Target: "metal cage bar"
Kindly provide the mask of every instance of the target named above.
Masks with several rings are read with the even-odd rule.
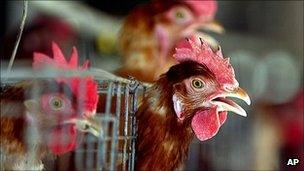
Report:
[[[128,129],[129,121],[128,123],[129,113],[129,100],[128,102],[129,96],[129,87],[127,86],[125,90],[125,117],[124,130],[124,134],[122,135],[127,136],[128,136]],[[123,166],[122,170],[125,171],[126,169],[126,164],[128,155],[127,150],[127,146],[128,140],[126,139],[124,139],[123,144]]]
[[[104,103],[105,111],[101,113],[96,113],[96,118],[101,124],[103,129],[100,137],[94,137],[93,135],[85,134],[83,143],[75,151],[73,156],[74,163],[76,170],[131,170],[135,170],[135,161],[136,155],[135,146],[137,135],[137,126],[136,113],[138,105],[138,100],[139,96],[144,96],[145,87],[141,85],[134,79],[128,84],[106,80],[96,80],[98,83],[98,92],[100,96],[105,96],[106,99]],[[13,85],[17,80],[13,80],[5,79],[5,83],[1,81],[1,94],[8,87]],[[111,109],[113,104],[115,104],[115,108]],[[39,93],[39,87],[35,93]],[[69,167],[70,167],[68,163],[64,163]],[[55,166],[50,168],[56,169]]]

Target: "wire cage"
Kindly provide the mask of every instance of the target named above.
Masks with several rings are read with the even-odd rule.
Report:
[[[119,169],[124,170],[134,170],[135,160],[135,148],[137,129],[137,123],[135,113],[137,109],[139,96],[143,96],[143,87],[134,80],[129,84],[124,84],[119,82],[105,81],[99,81],[99,88],[98,90],[100,95],[106,95],[104,104],[105,110],[103,113],[97,113],[100,119],[101,124],[103,128],[103,136],[98,138],[90,135],[86,138],[86,143],[81,147],[76,150],[76,158],[75,156],[77,167],[81,170],[115,170]],[[115,103],[115,109],[111,109],[111,104]],[[84,161],[82,157],[87,156]]]
[[[137,134],[137,122],[135,114],[137,110],[139,99],[144,96],[145,90],[145,86],[133,79],[128,83],[117,81],[98,79],[98,92],[101,97],[105,97],[101,101],[104,110],[100,111],[97,110],[96,116],[95,118],[102,128],[102,133],[97,137],[90,134],[85,134],[79,146],[69,157],[53,161],[43,161],[44,167],[41,163],[42,167],[38,170],[46,169],[45,170],[124,170],[134,170],[136,157],[135,150],[135,146]],[[8,67],[9,72],[12,68],[13,64],[22,34],[28,10],[28,2],[24,0],[23,7],[22,20],[14,50],[11,57]],[[7,75],[1,73],[1,108],[2,108],[2,95],[4,91],[18,81],[27,80],[31,80],[34,78],[24,77],[5,78]],[[30,141],[31,137],[37,135],[39,127],[35,128],[26,128],[25,135],[26,142]],[[22,160],[27,161],[24,163],[32,162],[30,157],[25,156]],[[3,160],[3,156],[7,155],[0,149],[1,164]],[[31,89],[38,92],[41,90],[39,86]],[[18,170],[34,170],[31,168],[21,168]],[[37,92],[30,92],[33,94],[37,96]],[[37,73],[33,75],[41,75],[41,73]],[[1,110],[1,120],[2,118],[2,109]]]
[[[137,134],[137,122],[135,113],[136,113],[138,107],[139,99],[144,97],[146,87],[144,86],[134,79],[130,79],[130,83],[125,83],[117,81],[99,79],[98,81],[99,106],[101,106],[102,110],[97,110],[96,117],[94,117],[101,126],[102,130],[99,137],[97,137],[89,133],[83,134],[81,144],[78,145],[77,149],[69,154],[68,157],[60,157],[55,160],[44,162],[45,170],[115,170],[134,170],[135,166],[136,153],[135,152],[135,146]],[[5,79],[1,78],[1,99],[2,97],[2,92],[14,84],[18,80]]]

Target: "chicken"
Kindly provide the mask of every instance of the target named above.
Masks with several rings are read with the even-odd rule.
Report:
[[[137,156],[136,165],[136,170],[173,170],[179,167],[186,159],[190,143],[195,135],[201,142],[209,139],[216,135],[220,128],[226,120],[228,111],[231,111],[242,116],[247,116],[246,111],[227,97],[232,97],[241,99],[250,105],[250,99],[246,92],[240,88],[231,65],[228,58],[224,59],[220,49],[215,53],[204,41],[199,45],[189,39],[187,44],[176,50],[174,57],[179,63],[173,66],[154,83],[147,93],[145,98],[136,113],[138,121],[138,135],[136,147],[136,152]]]
[[[80,137],[79,131],[91,131],[94,133],[93,127],[90,127],[90,118],[95,115],[98,100],[97,85],[92,76],[77,76],[67,77],[58,75],[58,77],[54,78],[21,81],[4,89],[1,93],[1,137],[0,142],[1,166],[1,170],[42,170],[44,167],[42,163],[42,159],[47,156],[51,156],[60,155],[75,149],[80,142],[78,141]],[[78,70],[78,57],[76,48],[73,48],[73,52],[68,63],[57,45],[54,43],[52,44],[54,59],[40,53],[34,53],[34,57],[33,68],[38,72],[47,67],[50,67],[61,72]],[[79,69],[84,71],[88,68],[88,61]]]
[[[207,30],[221,32],[223,31],[222,27],[217,24],[213,21],[217,9],[217,5],[215,1],[190,1],[182,0],[178,1],[166,0],[157,0],[134,9],[126,18],[121,30],[121,34],[119,40],[119,48],[122,58],[122,67],[117,72],[118,75],[125,77],[132,76],[141,81],[148,82],[153,82],[163,73],[167,71],[171,66],[177,63],[172,56],[176,43],[188,36],[193,34],[197,28],[201,28]],[[201,34],[205,40],[208,40],[210,44],[215,44],[215,40],[206,34]]]

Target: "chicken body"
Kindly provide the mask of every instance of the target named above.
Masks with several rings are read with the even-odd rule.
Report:
[[[186,159],[190,143],[195,135],[199,140],[204,141],[211,138],[216,135],[222,125],[226,121],[227,115],[227,111],[231,111],[242,116],[246,116],[246,112],[234,102],[226,97],[236,97],[250,103],[248,95],[239,87],[234,78],[234,73],[230,64],[220,56],[221,52],[213,53],[210,48],[204,44],[196,47],[192,41],[191,47],[177,50],[176,58],[180,63],[173,66],[154,83],[147,93],[146,97],[140,106],[136,114],[138,121],[138,137],[136,147],[137,152],[136,167],[137,170],[173,170],[178,168]],[[220,72],[218,66],[224,67],[222,69],[227,71],[224,74]],[[217,61],[217,66],[212,65]],[[193,49],[193,54],[189,51]]]
[[[1,159],[1,165],[3,170],[42,170],[43,166],[41,159],[47,155],[52,153],[50,149],[52,143],[56,144],[56,141],[60,141],[61,136],[55,137],[50,137],[52,132],[56,127],[57,119],[50,114],[41,114],[42,110],[35,107],[39,106],[27,106],[24,102],[30,99],[33,100],[34,98],[31,94],[35,84],[40,84],[40,86],[47,86],[48,82],[33,82],[28,81],[24,82],[21,82],[5,90],[1,95],[1,137],[0,141]],[[77,137],[68,129],[73,128],[69,126],[61,130],[66,133],[69,140],[72,140],[70,144],[61,146],[67,150],[70,150],[76,146],[76,143],[72,141]],[[36,101],[40,101],[40,99]]]
[[[1,99],[1,136],[0,140],[1,170],[20,170],[24,169],[31,170],[43,170],[43,165],[36,153],[38,149],[31,149],[34,151],[27,150],[24,134],[27,128],[32,126],[26,122],[26,118],[25,107],[23,103],[22,97],[18,96],[9,96],[10,98],[6,100]],[[19,93],[23,94],[23,87],[19,87],[13,90],[11,89],[6,90],[2,95],[1,91],[1,96],[11,95],[13,93]],[[30,145],[33,147],[39,147],[39,139],[33,144]],[[40,146],[42,151],[42,156],[45,152],[46,148]]]
[[[89,124],[89,117],[95,114],[98,100],[97,85],[91,76],[83,77],[79,76],[67,77],[58,75],[58,77],[49,79],[25,80],[8,87],[1,91],[1,136],[0,140],[1,170],[43,170],[42,159],[48,155],[54,156],[63,154],[74,150],[77,146],[79,142],[79,130],[84,131],[89,131],[81,129],[85,128],[90,129],[90,126],[86,127],[81,123]],[[54,59],[39,53],[34,54],[33,68],[38,70],[42,68],[51,67],[57,70],[68,71],[72,71],[78,69],[78,57],[76,49],[74,48],[72,56],[68,63],[57,45],[53,42],[53,47]],[[87,63],[82,67],[86,70]]]
[[[221,27],[214,23],[213,20],[217,8],[216,1],[185,1],[181,0],[177,1],[164,0],[164,1],[156,0],[156,1],[140,6],[133,10],[126,18],[121,31],[119,42],[119,47],[122,57],[122,67],[116,72],[122,77],[132,76],[141,81],[150,82],[156,81],[161,74],[166,72],[170,67],[178,63],[172,56],[176,44],[190,35],[198,28],[205,28],[209,30],[221,32]],[[205,34],[204,33],[206,39],[213,43],[215,41]]]
[[[161,90],[156,88],[149,92],[147,99],[143,101],[143,103],[140,107],[137,113],[138,125],[138,138],[136,146],[136,170],[172,170],[182,164],[186,158],[188,151],[188,149],[193,137],[193,134],[190,125],[184,124],[179,123],[176,118],[174,112],[172,108],[172,104],[168,104],[169,102],[167,100],[169,96],[162,95],[158,98],[154,97],[158,93],[165,93]],[[151,105],[150,101],[158,101],[160,104],[153,104],[160,106],[155,106]]]
[[[183,163],[187,156],[189,147],[194,135],[191,126],[191,119],[193,118],[195,110],[193,109],[189,109],[185,115],[187,115],[185,119],[181,120],[177,118],[176,113],[174,109],[172,100],[175,89],[174,87],[178,84],[193,76],[200,76],[207,80],[211,80],[215,79],[212,73],[204,66],[202,66],[197,63],[190,61],[188,61],[174,66],[158,80],[148,93],[147,97],[143,102],[138,111],[137,115],[139,122],[138,130],[137,159],[137,170],[173,170]],[[202,94],[201,98],[208,95]]]

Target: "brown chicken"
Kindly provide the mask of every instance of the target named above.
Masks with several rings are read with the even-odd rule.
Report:
[[[241,99],[250,104],[249,96],[240,88],[235,78],[234,71],[228,59],[223,59],[221,51],[213,52],[211,48],[205,43],[197,45],[194,41],[189,40],[188,44],[184,44],[184,47],[178,49],[175,55],[175,59],[181,63],[172,67],[155,82],[148,92],[137,113],[138,121],[138,130],[136,170],[173,170],[179,167],[186,159],[190,143],[195,135],[200,141],[204,141],[215,136],[222,124],[226,121],[227,111],[231,111],[242,116],[247,116],[246,112],[238,105],[226,97],[233,97]]]
[[[171,66],[178,62],[172,58],[176,44],[181,40],[193,34],[199,28],[212,31],[222,32],[223,29],[217,24],[213,20],[217,9],[217,5],[215,1],[210,1],[200,0],[194,1],[180,0],[176,1],[168,0],[156,0],[152,2],[135,8],[126,18],[121,30],[121,35],[119,39],[119,47],[122,58],[122,67],[116,72],[122,77],[132,76],[141,81],[148,82],[156,81],[162,73],[166,72]],[[215,44],[215,40],[206,34],[200,34],[209,44]]]
[[[88,131],[93,128],[89,126],[90,120],[85,119],[94,115],[97,107],[98,98],[97,89],[97,85],[91,76],[84,77],[80,76],[67,77],[61,76],[54,78],[39,80],[28,80],[17,83],[1,91],[1,136],[0,140],[1,170],[43,170],[44,166],[41,159],[49,155],[53,156],[63,154],[75,150],[79,141],[79,130]],[[62,71],[74,71],[78,70],[78,57],[76,49],[74,47],[70,61],[66,61],[61,51],[57,45],[53,44],[54,59],[43,54],[35,53],[33,67],[38,70],[42,68],[51,67],[54,69]],[[86,69],[88,63],[86,62],[80,69]]]

